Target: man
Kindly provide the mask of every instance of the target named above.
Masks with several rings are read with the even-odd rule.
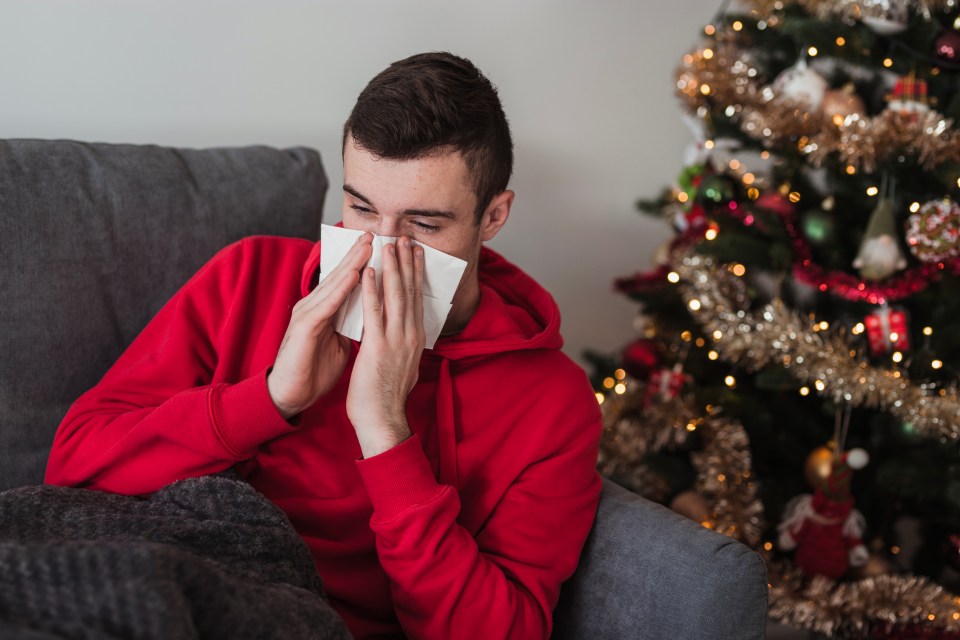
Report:
[[[506,188],[513,165],[510,132],[495,89],[469,61],[447,54],[421,54],[393,64],[366,86],[344,127],[344,227],[367,232],[318,286],[320,243],[265,237],[248,238],[221,251],[174,296],[97,385],[74,403],[59,429],[48,466],[47,482],[129,494],[149,493],[175,480],[237,467],[254,486],[284,510],[311,549],[331,601],[356,637],[477,638],[547,638],[561,583],[572,574],[595,513],[601,483],[594,467],[600,430],[599,409],[583,372],[560,352],[559,313],[550,295],[513,265],[483,246],[507,222],[515,194]],[[422,291],[423,254],[410,239],[468,261],[441,336],[432,350],[424,350]],[[362,290],[364,333],[359,344],[335,333],[331,321],[358,282]],[[373,233],[401,238],[383,250],[382,295],[368,263]]]

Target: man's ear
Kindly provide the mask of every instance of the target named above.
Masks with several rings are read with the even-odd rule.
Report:
[[[516,194],[510,190],[505,190],[494,197],[491,201],[481,218],[480,225],[480,235],[482,241],[488,241],[494,238],[506,222],[509,217],[511,208]]]

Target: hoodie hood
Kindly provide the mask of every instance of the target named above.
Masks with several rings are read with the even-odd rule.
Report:
[[[474,314],[464,329],[456,335],[439,338],[433,350],[424,350],[424,356],[457,360],[469,357],[529,349],[560,349],[563,343],[560,331],[560,316],[558,307],[550,294],[519,268],[489,248],[482,247],[478,267],[480,291],[480,301]],[[312,249],[304,266],[301,283],[301,293],[304,297],[317,285],[321,245],[317,242]]]

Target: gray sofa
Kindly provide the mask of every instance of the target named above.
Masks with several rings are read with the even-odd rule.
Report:
[[[42,482],[46,459],[56,427],[72,401],[96,382],[164,302],[218,249],[242,237],[256,233],[317,238],[327,181],[317,152],[303,148],[280,150],[263,147],[191,150],[151,146],[92,144],[68,141],[0,140],[0,490]],[[565,585],[555,616],[555,639],[610,639],[763,638],[768,593],[765,569],[758,553],[605,481],[598,517],[575,576]]]

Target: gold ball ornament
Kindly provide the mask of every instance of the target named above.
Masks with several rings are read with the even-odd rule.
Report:
[[[837,124],[841,124],[846,117],[856,114],[862,117],[866,112],[866,107],[863,101],[856,92],[853,84],[848,84],[841,88],[828,90],[824,95],[821,105],[823,113]]]
[[[822,446],[813,450],[808,456],[804,466],[804,476],[808,484],[815,489],[819,488],[822,489],[826,487],[826,482],[830,475],[834,458],[834,453],[833,449],[827,446]]]
[[[675,496],[669,505],[672,510],[696,522],[703,524],[712,521],[712,514],[710,506],[706,499],[700,494],[695,491],[684,491]]]

